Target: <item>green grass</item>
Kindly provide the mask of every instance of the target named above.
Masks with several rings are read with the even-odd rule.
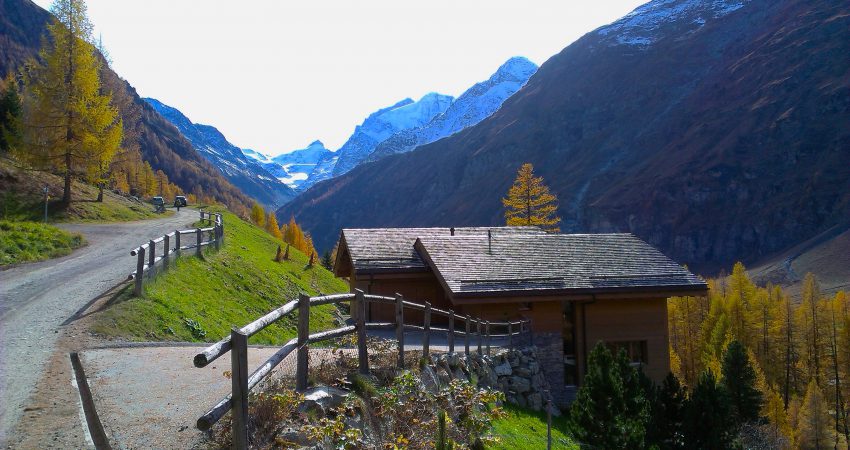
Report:
[[[138,220],[160,217],[164,215],[155,213],[152,204],[132,200],[109,191],[105,191],[103,201],[97,203],[98,188],[75,180],[72,184],[72,202],[68,207],[62,206],[60,201],[63,189],[63,178],[45,172],[31,171],[18,168],[8,159],[0,157],[0,219],[16,221],[42,221],[44,216],[44,199],[43,188],[47,185],[50,195],[48,206],[48,217],[50,222],[114,222]],[[174,213],[167,211],[166,216]]]
[[[95,333],[134,340],[215,341],[229,334],[232,326],[242,326],[295,298],[300,291],[310,294],[348,292],[348,285],[317,264],[311,268],[305,267],[309,258],[292,249],[291,260],[280,263],[272,261],[279,242],[263,230],[241,220],[232,214],[224,212],[225,244],[220,251],[206,250],[203,260],[194,256],[194,250],[176,260],[172,260],[170,269],[145,283],[144,298],[129,298],[130,286],[115,300],[113,305],[98,315],[92,329]],[[272,325],[251,338],[251,344],[281,344],[296,335],[297,314],[293,314]],[[311,331],[333,328],[333,304],[311,309],[310,324]]]
[[[76,233],[70,233],[50,225],[34,222],[13,222],[0,220],[0,266],[37,261],[69,254],[72,250],[85,244],[83,237]]]
[[[545,413],[527,410],[513,405],[505,404],[504,408],[507,413],[507,417],[494,421],[492,433],[500,439],[498,443],[488,446],[492,450],[533,449],[546,449],[547,439],[547,425]],[[567,437],[567,425],[565,416],[552,417],[552,449],[577,449],[580,448]]]

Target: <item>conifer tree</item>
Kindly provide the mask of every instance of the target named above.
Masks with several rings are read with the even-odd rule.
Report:
[[[756,387],[756,373],[744,347],[739,341],[735,340],[728,345],[724,356],[722,368],[723,384],[728,394],[732,421],[737,424],[758,421],[763,402],[762,395]]]
[[[828,406],[826,399],[814,379],[809,382],[801,407],[799,414],[799,439],[798,444],[801,449],[812,449],[816,450],[832,448],[830,444],[831,438],[832,421],[827,410]]]
[[[506,224],[510,226],[539,226],[548,232],[556,232],[560,231],[558,224],[561,220],[557,215],[557,199],[555,195],[550,193],[549,188],[545,185],[542,177],[534,177],[533,164],[528,163],[521,165],[515,180],[506,197],[502,201],[505,211]]]
[[[265,212],[262,206],[255,202],[254,202],[251,209],[250,218],[252,222],[256,225],[260,227],[265,227]]]
[[[645,383],[648,398],[651,406],[650,420],[647,429],[646,443],[648,447],[655,447],[661,450],[676,449],[684,449],[683,418],[686,396],[685,390],[674,375],[670,373],[665,378],[661,386],[654,386],[650,380],[648,387]]]
[[[277,239],[282,239],[282,235],[275,216],[274,212],[269,212],[266,219],[265,223],[265,227],[267,231]]]
[[[55,0],[50,10],[57,19],[48,26],[49,38],[44,41],[37,63],[24,70],[25,96],[21,146],[15,146],[18,156],[36,168],[44,170],[58,170],[64,176],[63,205],[71,204],[71,179],[82,176],[91,183],[103,183],[104,170],[121,144],[123,124],[111,102],[111,95],[102,93],[99,73],[101,64],[91,43],[91,25],[86,14],[86,7],[83,0]]]
[[[571,407],[569,422],[574,435],[579,442],[594,448],[644,448],[646,429],[649,418],[649,405],[644,393],[637,371],[631,366],[624,352],[620,352],[615,358],[604,344],[600,343],[594,347],[588,358],[587,374],[574,402]]]
[[[718,384],[712,371],[706,370],[700,376],[698,381],[686,403],[683,428],[686,448],[715,449],[726,449],[733,438],[733,424],[730,419],[730,409],[728,395],[724,387]]]
[[[9,151],[11,144],[20,140],[20,119],[22,112],[22,107],[20,98],[18,94],[18,85],[17,81],[11,72],[3,82],[3,88],[0,92],[0,153]]]
[[[768,420],[771,426],[770,432],[772,441],[777,442],[784,440],[792,441],[793,431],[789,422],[788,415],[782,397],[772,388],[765,394],[766,400],[762,412]]]

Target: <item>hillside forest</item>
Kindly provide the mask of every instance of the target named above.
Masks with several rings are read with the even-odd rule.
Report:
[[[673,297],[668,302],[671,370],[683,385],[692,389],[708,374],[721,382],[724,353],[732,342],[740,342],[746,350],[755,375],[755,387],[761,395],[760,419],[769,431],[793,448],[845,448],[848,444],[848,399],[850,395],[850,300],[843,290],[829,296],[821,292],[816,277],[811,273],[806,275],[800,299],[792,298],[778,286],[759,287],[749,278],[743,264],[737,263],[729,276],[708,281],[709,293],[707,297]]]

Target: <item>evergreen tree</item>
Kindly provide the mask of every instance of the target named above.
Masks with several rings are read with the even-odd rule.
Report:
[[[505,209],[506,224],[510,226],[539,226],[548,232],[556,232],[561,231],[557,225],[561,220],[557,215],[557,197],[550,193],[549,189],[544,183],[542,177],[534,177],[533,164],[527,163],[521,166],[514,182],[508,193],[507,198],[503,198],[502,202]]]
[[[801,407],[799,414],[799,439],[798,444],[801,449],[812,449],[816,450],[832,448],[830,444],[831,438],[832,421],[827,410],[828,406],[827,402],[822,392],[815,381],[811,380],[808,385]]]
[[[733,438],[733,424],[730,419],[730,408],[728,395],[724,387],[718,384],[712,371],[706,370],[701,375],[690,397],[686,403],[683,428],[686,448],[713,449],[726,449]]]
[[[598,343],[589,356],[587,371],[583,383],[571,408],[569,420],[571,430],[578,441],[585,445],[598,448],[643,448],[647,424],[649,420],[649,405],[639,378],[638,372],[631,366],[624,352],[620,352],[615,358],[604,344]]]
[[[0,94],[0,152],[8,152],[12,143],[20,140],[20,119],[22,111],[22,107],[20,98],[18,94],[18,86],[17,81],[11,72],[3,82],[4,86]]]
[[[331,252],[328,250],[326,250],[323,255],[321,260],[322,266],[329,270],[333,270],[333,264],[334,262],[331,256]]]
[[[255,202],[254,202],[251,209],[250,216],[251,221],[256,225],[260,227],[265,227],[265,212],[262,206]]]
[[[748,422],[754,422],[758,420],[763,402],[762,395],[756,387],[756,375],[745,348],[739,341],[735,340],[729,344],[724,355],[722,369],[723,383],[729,397],[731,419],[738,425]]]
[[[651,407],[650,423],[647,427],[647,446],[654,446],[661,450],[684,448],[683,423],[684,408],[686,399],[686,394],[685,390],[674,375],[669,373],[660,387],[651,384],[647,391],[647,397],[650,401]]]
[[[111,102],[111,95],[102,93],[99,72],[102,66],[91,44],[91,25],[86,15],[86,7],[83,0],[55,0],[50,10],[57,20],[48,26],[49,38],[45,40],[39,55],[40,61],[26,68],[24,75],[25,88],[24,117],[22,124],[22,145],[15,147],[18,156],[36,168],[44,170],[57,170],[64,175],[63,205],[71,204],[71,179],[82,176],[91,183],[103,183],[104,171],[122,142],[123,124]]]

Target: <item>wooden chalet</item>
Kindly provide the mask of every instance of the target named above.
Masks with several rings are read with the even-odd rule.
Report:
[[[707,283],[632,234],[549,234],[535,227],[465,227],[461,228],[383,228],[342,230],[334,269],[336,276],[347,278],[352,290],[359,289],[372,294],[393,296],[396,292],[411,300],[431,302],[434,307],[477,316],[491,321],[531,319],[533,345],[537,346],[544,373],[558,403],[566,404],[584,376],[587,354],[597,342],[603,342],[615,349],[624,348],[635,364],[639,364],[652,379],[660,382],[670,370],[666,302],[667,297],[684,295],[701,296],[707,293]],[[394,305],[371,304],[367,320],[389,322],[394,320]],[[407,314],[405,319],[415,323],[422,318]]]

